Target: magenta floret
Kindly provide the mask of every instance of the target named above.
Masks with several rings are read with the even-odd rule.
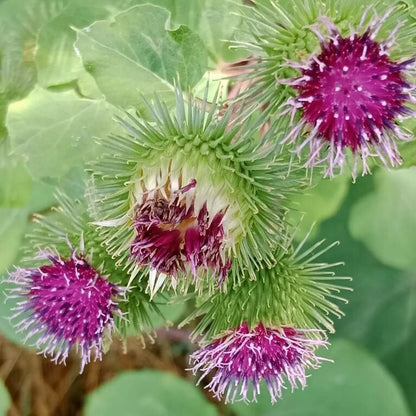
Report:
[[[400,130],[396,122],[403,117],[414,116],[414,112],[407,105],[414,100],[414,85],[410,84],[409,72],[414,69],[415,58],[399,62],[392,60],[389,55],[389,49],[394,43],[394,30],[390,38],[380,42],[375,39],[384,19],[373,22],[362,34],[354,33],[347,37],[341,36],[336,27],[326,18],[322,18],[330,35],[324,35],[314,28],[321,42],[321,50],[319,55],[311,57],[305,65],[296,65],[302,75],[289,83],[298,93],[296,98],[288,102],[293,116],[297,110],[301,111],[301,119],[285,140],[294,142],[302,132],[306,134],[306,138],[302,139],[298,147],[298,154],[308,144],[310,149],[307,166],[312,166],[327,160],[328,164],[326,175],[333,176],[334,167],[343,167],[346,147],[350,149],[355,159],[353,174],[355,178],[358,156],[362,159],[363,173],[368,172],[367,157],[372,156],[378,157],[385,165],[395,165],[401,162],[396,139],[410,140],[411,136]]]
[[[140,265],[148,265],[160,273],[176,278],[179,272],[191,272],[196,280],[198,276],[198,269],[212,270],[220,283],[224,280],[231,266],[231,260],[223,258],[224,229],[222,224],[224,213],[217,213],[211,218],[206,203],[197,211],[192,197],[187,197],[186,193],[197,185],[195,180],[186,186],[170,195],[163,195],[161,191],[154,190],[136,209],[136,215],[134,224],[136,236],[131,248],[131,257]]]
[[[329,345],[325,340],[307,338],[307,333],[322,332],[318,330],[303,330],[285,327],[279,329],[266,327],[261,324],[251,330],[247,323],[243,323],[236,329],[230,330],[228,334],[195,352],[191,357],[194,375],[199,371],[203,373],[199,381],[213,371],[216,372],[207,387],[219,400],[225,395],[225,402],[234,402],[237,398],[247,402],[255,401],[260,391],[261,382],[264,380],[270,394],[272,402],[276,402],[285,387],[285,378],[293,390],[299,384],[302,388],[306,386],[306,368],[318,368],[324,359],[316,356],[314,352],[316,347]]]
[[[72,255],[69,259],[46,251],[39,254],[38,259],[50,260],[50,264],[46,264],[36,268],[18,268],[10,274],[9,282],[17,286],[9,290],[9,298],[17,298],[19,301],[14,309],[16,313],[10,319],[20,319],[16,325],[17,331],[26,333],[26,341],[36,336],[35,346],[41,349],[43,354],[52,356],[54,361],[60,363],[65,362],[71,348],[75,345],[81,356],[81,373],[86,363],[91,361],[93,351],[96,360],[102,358],[102,347],[103,337],[114,329],[114,315],[121,313],[117,303],[118,296],[123,293],[124,289],[108,281],[82,256],[73,251]]]

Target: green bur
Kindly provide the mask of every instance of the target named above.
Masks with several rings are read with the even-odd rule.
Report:
[[[272,144],[276,137],[286,134],[287,124],[280,122],[273,124],[261,140],[259,134],[266,121],[261,117],[243,118],[241,109],[233,106],[224,107],[215,99],[213,104],[207,101],[207,88],[204,100],[184,96],[181,90],[176,90],[176,110],[172,114],[167,106],[156,98],[152,103],[145,103],[150,119],[128,114],[125,119],[119,120],[126,133],[98,139],[107,155],[91,166],[93,181],[90,192],[95,223],[101,226],[101,233],[109,254],[119,258],[117,263],[127,267],[132,281],[142,268],[130,258],[130,249],[135,237],[135,210],[146,193],[155,189],[164,189],[180,182],[182,187],[196,179],[195,196],[195,206],[201,206],[206,202],[211,219],[215,213],[224,212],[224,258],[230,257],[233,266],[226,282],[239,283],[242,274],[254,279],[257,270],[272,266],[275,261],[274,252],[281,239],[281,231],[284,227],[284,218],[288,210],[288,196],[298,193],[302,185],[298,171],[288,158],[280,155],[280,148]],[[196,288],[202,290],[211,271],[199,268]],[[180,290],[185,293],[193,279],[187,269],[182,272]]]
[[[241,77],[254,81],[241,95],[241,99],[251,103],[256,108],[267,108],[267,113],[273,117],[280,115],[282,104],[295,94],[293,88],[287,84],[286,80],[299,76],[299,72],[293,68],[293,63],[301,63],[319,52],[320,47],[318,38],[312,29],[318,28],[325,31],[325,27],[318,20],[323,17],[330,18],[343,36],[349,36],[351,30],[360,26],[364,29],[370,24],[375,13],[382,17],[389,10],[390,14],[377,36],[377,40],[387,39],[400,21],[407,22],[397,29],[395,46],[391,49],[390,59],[402,61],[414,55],[414,38],[416,34],[416,23],[414,7],[407,2],[397,1],[393,3],[382,1],[371,2],[355,0],[347,2],[342,0],[326,0],[322,1],[306,0],[277,1],[273,0],[258,0],[255,7],[243,7],[241,13],[246,27],[248,40],[244,42],[236,42],[236,47],[247,49],[250,53],[252,63],[244,67],[250,71]]]
[[[332,269],[342,263],[329,264],[317,262],[316,259],[337,244],[336,242],[328,246],[323,246],[325,240],[320,241],[305,250],[304,246],[309,238],[309,233],[297,247],[293,246],[292,238],[288,234],[283,243],[275,252],[276,264],[271,268],[266,268],[257,272],[256,280],[242,279],[240,285],[224,293],[219,292],[208,298],[202,298],[198,307],[185,323],[194,318],[204,315],[193,332],[194,338],[203,335],[203,341],[218,337],[231,328],[237,328],[242,322],[246,322],[251,329],[261,323],[268,327],[277,328],[287,326],[304,330],[312,330],[309,334],[312,337],[326,338],[326,331],[334,332],[333,317],[340,318],[344,315],[338,304],[347,302],[339,293],[351,289],[340,284],[344,280],[352,280],[348,277],[337,276]]]
[[[89,264],[115,284],[124,287],[128,286],[129,276],[123,269],[116,266],[115,262],[102,246],[102,241],[95,226],[91,222],[91,218],[87,211],[86,204],[82,202],[73,200],[60,192],[57,196],[57,205],[52,213],[48,215],[37,215],[34,219],[36,224],[27,238],[29,242],[24,249],[25,255],[24,262],[25,266],[33,267],[35,262],[34,258],[40,250],[50,250],[58,253],[64,258],[70,258],[72,253],[72,246],[78,254],[84,253]],[[149,296],[145,291],[144,285],[139,283],[128,288],[125,299],[120,302],[119,306],[124,316],[120,317],[115,316],[115,323],[122,336],[149,332],[153,326],[152,321],[158,315],[162,316],[157,302],[150,302]]]

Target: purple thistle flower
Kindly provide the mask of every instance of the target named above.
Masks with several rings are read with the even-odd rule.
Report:
[[[319,346],[328,346],[328,341],[307,338],[306,333],[321,332],[323,330],[304,330],[285,327],[280,329],[265,327],[261,323],[251,331],[247,323],[242,323],[237,329],[233,329],[226,335],[216,340],[192,354],[191,361],[194,365],[192,370],[195,375],[200,369],[203,373],[198,383],[212,371],[217,371],[207,386],[219,400],[225,395],[225,402],[234,402],[238,395],[245,402],[255,401],[260,393],[261,382],[264,380],[270,394],[272,403],[276,402],[280,398],[285,385],[285,377],[291,386],[292,390],[296,388],[299,382],[302,388],[306,386],[306,378],[305,369],[310,367],[315,369],[319,367],[322,361],[329,361],[315,355],[314,349]],[[248,398],[251,390],[253,398]]]
[[[71,348],[75,345],[81,356],[81,372],[91,360],[91,354],[94,350],[95,360],[102,360],[102,351],[103,337],[109,335],[114,328],[113,315],[122,313],[117,305],[117,297],[125,291],[120,287],[108,281],[94,268],[87,261],[83,255],[77,255],[74,249],[71,257],[67,259],[47,251],[40,252],[36,259],[43,260],[49,260],[51,264],[46,264],[36,268],[18,268],[11,273],[8,282],[17,286],[9,290],[8,298],[14,298],[19,299],[16,307],[11,308],[17,312],[9,319],[21,318],[15,326],[19,332],[26,332],[25,342],[34,336],[38,337],[34,344],[45,356],[50,355],[55,363],[61,363],[65,362]]]
[[[131,256],[139,265],[148,265],[163,276],[168,276],[172,278],[172,282],[175,286],[178,272],[186,273],[190,270],[196,280],[198,276],[198,268],[211,269],[220,283],[224,280],[231,266],[231,259],[223,259],[223,250],[224,230],[222,224],[224,213],[220,212],[210,215],[205,201],[198,209],[192,192],[196,186],[196,181],[192,180],[188,185],[173,192],[166,188],[153,190],[146,193],[141,203],[137,206],[134,225],[136,233],[135,239],[131,247]]]
[[[401,163],[396,140],[410,140],[411,136],[402,131],[395,122],[406,116],[414,116],[414,112],[406,106],[409,102],[415,102],[414,94],[415,86],[409,83],[410,72],[414,70],[415,57],[398,63],[389,57],[389,50],[395,43],[394,37],[400,25],[384,41],[375,41],[377,35],[390,12],[383,17],[372,21],[365,31],[360,35],[360,29],[366,17],[365,13],[359,27],[347,37],[343,37],[333,23],[327,18],[321,18],[328,31],[328,35],[321,34],[317,27],[311,27],[320,40],[321,51],[319,55],[311,57],[306,64],[292,63],[302,74],[288,82],[298,93],[297,97],[286,102],[291,108],[283,113],[292,113],[292,124],[297,110],[301,110],[301,119],[284,141],[295,142],[302,131],[309,135],[297,148],[298,155],[305,146],[309,144],[310,152],[306,166],[313,166],[325,161],[329,162],[325,175],[333,176],[337,166],[342,170],[346,148],[350,149],[354,157],[353,177],[356,178],[358,158],[362,158],[363,174],[369,171],[366,159],[370,156],[379,157],[384,165],[394,165]],[[328,152],[322,156],[322,151]]]

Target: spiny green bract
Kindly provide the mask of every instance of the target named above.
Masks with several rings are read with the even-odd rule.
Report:
[[[72,200],[64,194],[60,193],[56,196],[57,206],[52,213],[45,215],[38,215],[33,219],[37,223],[27,238],[29,243],[24,247],[24,263],[33,268],[37,252],[48,249],[58,253],[63,257],[70,257],[74,248],[78,254],[84,254],[89,263],[104,276],[108,276],[109,280],[121,286],[127,286],[129,278],[126,272],[116,266],[114,261],[102,246],[102,242],[97,232],[97,228],[91,224],[91,219],[87,212],[86,204],[79,201]],[[151,314],[161,315],[156,302],[150,302],[149,296],[145,291],[145,286],[140,283],[129,288],[124,301],[120,302],[119,307],[125,315],[123,318],[115,317],[116,326],[122,336],[133,333],[140,334],[152,330],[152,323]]]
[[[302,251],[308,236],[295,248],[290,237],[286,239],[285,243],[275,251],[276,265],[271,268],[258,271],[256,280],[246,279],[242,280],[241,285],[225,293],[217,293],[202,302],[196,310],[182,325],[199,316],[204,315],[193,332],[194,337],[203,336],[205,341],[219,336],[230,328],[236,328],[243,322],[247,322],[252,329],[260,322],[266,326],[275,327],[287,326],[304,329],[322,329],[334,333],[332,316],[340,318],[344,315],[337,303],[347,303],[338,293],[349,288],[338,284],[343,280],[351,280],[351,278],[336,276],[331,269],[343,263],[330,264],[314,262],[317,258],[337,244],[336,242],[326,247],[321,247],[325,240],[319,241],[306,250]],[[325,337],[325,331],[311,332],[311,336]]]
[[[415,9],[408,1],[397,1],[393,3],[383,1],[372,2],[356,0],[351,1],[337,0],[294,0],[286,1],[268,0],[251,7],[244,7],[242,12],[251,40],[240,45],[251,52],[251,64],[244,67],[251,71],[244,75],[253,81],[241,97],[259,108],[266,108],[270,115],[279,115],[280,107],[293,93],[292,88],[285,84],[284,80],[298,76],[297,71],[293,69],[293,62],[303,62],[319,51],[319,40],[313,30],[316,25],[325,30],[320,18],[327,17],[333,22],[343,36],[348,35],[360,25],[364,31],[376,14],[382,16],[389,10],[390,15],[378,34],[377,38],[381,40],[388,38],[399,22],[407,22],[397,29],[396,43],[391,49],[391,59],[414,56],[414,39],[416,35],[416,17],[413,13]]]
[[[126,266],[133,278],[141,268],[130,257],[131,245],[135,237],[134,223],[135,209],[139,203],[137,195],[159,187],[164,188],[167,182],[185,185],[196,179],[196,205],[208,204],[208,211],[225,212],[223,223],[225,234],[226,255],[231,257],[233,282],[238,282],[244,269],[246,275],[255,278],[255,271],[264,267],[270,267],[275,263],[274,250],[279,242],[286,212],[286,197],[299,191],[300,181],[292,171],[289,178],[289,163],[278,155],[279,149],[274,144],[276,136],[285,135],[287,126],[283,123],[275,123],[261,140],[258,135],[264,124],[264,119],[238,121],[239,113],[234,107],[222,108],[217,102],[211,103],[190,96],[186,105],[182,91],[176,90],[176,113],[171,115],[166,105],[156,98],[152,104],[146,103],[150,121],[128,114],[126,120],[118,120],[128,133],[98,140],[110,153],[92,166],[93,184],[91,191],[95,222],[102,226],[103,238],[110,254],[119,258],[118,263]]]

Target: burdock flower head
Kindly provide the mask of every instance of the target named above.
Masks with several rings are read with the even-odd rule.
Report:
[[[135,330],[139,334],[151,328],[150,310],[160,314],[157,305],[149,302],[149,297],[139,285],[130,289],[126,299],[126,287],[130,276],[115,267],[114,262],[101,245],[100,239],[83,203],[71,200],[61,193],[57,199],[58,207],[53,214],[35,217],[36,223],[31,233],[27,236],[28,244],[24,251],[24,259],[21,267],[16,267],[5,282],[7,284],[6,293],[8,299],[14,300],[15,306],[11,308],[14,312],[10,319],[19,333],[23,333],[26,342],[30,342],[44,354],[51,356],[56,363],[64,362],[73,346],[81,355],[81,371],[92,359],[99,360],[111,341],[111,335],[115,332],[125,335],[127,331]]]
[[[203,371],[200,380],[215,370],[215,375],[206,387],[219,399],[225,396],[225,402],[232,402],[238,397],[246,402],[255,401],[260,392],[261,382],[264,381],[270,394],[272,403],[276,402],[281,395],[287,380],[293,390],[299,386],[306,387],[306,368],[317,369],[325,359],[316,356],[314,349],[320,346],[327,346],[327,341],[308,338],[304,331],[290,327],[274,328],[266,327],[261,323],[250,329],[246,321],[237,328],[230,329],[227,333],[194,353],[190,359],[194,363],[193,372]]]
[[[41,266],[34,268],[18,268],[10,274],[10,282],[17,286],[10,290],[9,297],[16,297],[21,299],[14,308],[16,312],[11,318],[20,320],[16,325],[17,330],[26,332],[26,341],[36,336],[35,346],[41,348],[44,355],[52,355],[55,362],[65,362],[70,350],[74,345],[79,350],[81,357],[81,373],[86,363],[90,362],[93,353],[96,359],[102,359],[103,338],[111,333],[114,328],[114,315],[122,313],[116,303],[123,290],[102,276],[98,270],[91,266],[82,251],[78,252],[73,249],[70,257],[64,257],[57,253],[44,251],[39,253],[36,260],[45,260]]]
[[[126,266],[133,279],[139,270],[148,269],[149,290],[152,295],[166,283],[174,288],[182,281],[181,290],[186,290],[190,282],[199,283],[204,276],[217,285],[225,281],[228,276],[232,263],[236,263],[233,274],[235,281],[240,279],[239,269],[246,269],[252,277],[255,270],[273,262],[273,250],[280,238],[279,232],[285,210],[284,199],[298,186],[298,179],[287,179],[288,166],[276,156],[276,149],[269,138],[286,134],[282,126],[274,125],[261,143],[257,138],[264,120],[248,120],[244,125],[237,121],[232,106],[222,112],[219,104],[189,97],[185,106],[182,91],[176,92],[176,114],[171,114],[166,106],[157,99],[151,104],[146,104],[151,120],[129,115],[119,121],[127,133],[100,140],[111,154],[92,166],[93,180],[91,188],[92,210],[97,224],[101,226],[105,244],[110,254],[119,258],[118,263]]]
[[[290,238],[286,238],[284,244],[276,250],[276,266],[258,271],[256,280],[242,279],[241,284],[225,293],[218,292],[201,302],[199,307],[189,320],[203,314],[194,331],[195,338],[202,335],[202,347],[191,356],[194,374],[202,370],[201,380],[210,374],[212,378],[207,386],[217,398],[225,397],[226,402],[241,399],[245,401],[255,400],[260,391],[261,382],[265,381],[273,402],[280,397],[286,380],[293,389],[298,386],[305,387],[307,368],[318,368],[323,359],[314,354],[317,347],[328,345],[326,331],[334,332],[332,316],[341,317],[342,313],[337,303],[346,301],[338,295],[340,291],[348,288],[339,285],[338,281],[350,278],[336,277],[330,268],[337,264],[315,263],[315,259],[331,247],[319,249],[323,242],[319,242],[302,253],[302,248],[306,239],[295,249]]]
[[[315,166],[324,162],[328,165],[324,175],[332,176],[343,168],[346,155],[352,158],[352,174],[354,179],[361,164],[363,175],[369,171],[367,158],[376,157],[385,165],[395,165],[401,162],[397,140],[410,140],[411,136],[398,126],[402,120],[415,115],[410,105],[415,102],[415,59],[411,40],[416,34],[416,24],[410,13],[410,6],[402,2],[387,8],[381,1],[373,8],[352,7],[349,2],[325,1],[317,6],[308,1],[304,7],[295,0],[292,7],[305,11],[296,23],[291,18],[283,19],[283,6],[272,3],[281,13],[276,13],[283,26],[275,28],[276,39],[268,49],[265,40],[270,38],[271,32],[263,38],[265,50],[269,50],[270,56],[261,60],[259,64],[261,69],[257,75],[262,84],[273,75],[273,89],[280,92],[278,101],[270,99],[269,111],[279,114],[290,114],[293,128],[283,141],[294,144],[299,157],[303,155],[303,149],[310,148],[306,166]],[[303,45],[284,54],[282,40],[286,31],[287,38],[293,38],[294,44]],[[301,30],[306,34],[302,39]]]
[[[297,110],[301,109],[301,119],[286,139],[295,142],[299,140],[298,152],[307,144],[311,152],[306,166],[312,166],[326,160],[328,164],[326,175],[333,176],[335,167],[343,167],[346,148],[350,149],[354,157],[353,177],[357,175],[357,160],[362,159],[363,174],[367,173],[368,169],[366,159],[370,156],[377,156],[386,165],[394,165],[401,162],[396,141],[397,139],[410,140],[411,136],[400,129],[395,122],[406,116],[416,115],[407,105],[415,100],[411,75],[414,76],[416,58],[398,61],[391,60],[389,50],[394,44],[395,29],[386,40],[376,41],[378,33],[389,12],[384,17],[371,22],[361,34],[359,27],[348,36],[342,36],[332,22],[326,19],[321,19],[328,29],[328,37],[315,28],[321,43],[321,52],[299,68],[302,75],[290,83],[298,92],[298,96],[288,102],[292,109],[292,121]],[[310,131],[305,136],[299,138],[299,133],[306,128]]]

